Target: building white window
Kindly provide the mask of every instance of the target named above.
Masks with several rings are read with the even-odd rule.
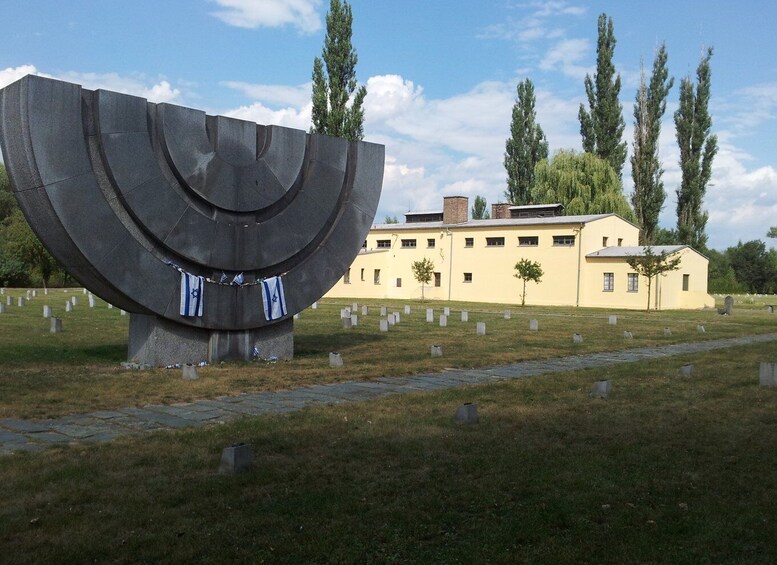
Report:
[[[690,275],[688,274],[683,274],[682,286],[682,290],[684,291],[688,291],[689,289],[689,283]]]
[[[417,244],[417,240],[415,239],[402,239],[401,242],[401,247],[404,248],[416,248]]]
[[[396,286],[397,288],[401,288],[402,286],[402,280],[401,278],[397,278],[396,281]]]
[[[538,246],[538,236],[523,236],[518,238],[518,242],[519,246]]]
[[[628,273],[627,277],[627,292],[638,292],[638,281],[639,275],[636,273]]]
[[[466,273],[465,271],[464,276],[464,280],[463,282],[467,283],[471,283],[472,281],[472,273]]]
[[[439,272],[434,272],[434,286],[436,287],[440,287],[441,285],[441,273]]]
[[[365,279],[365,269],[363,268],[361,268],[361,272],[360,275],[361,281],[364,281]]]
[[[605,272],[603,280],[603,291],[608,292],[612,292],[614,289],[614,273],[609,273]]]
[[[505,237],[486,237],[486,245],[490,247],[504,247],[505,241]]]
[[[435,248],[435,243],[436,243],[434,238],[428,238],[427,241],[427,248]]]
[[[575,235],[557,235],[553,237],[553,246],[564,246],[573,247],[575,244]]]
[[[608,242],[608,238],[607,236],[603,236],[602,241],[602,247],[607,247]]]
[[[468,238],[465,238],[465,247],[470,248],[474,246],[474,238],[470,237],[466,237]]]
[[[377,240],[377,248],[390,248],[391,246],[391,240]]]

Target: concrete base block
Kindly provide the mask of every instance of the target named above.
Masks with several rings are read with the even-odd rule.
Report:
[[[60,318],[50,317],[50,333],[61,333],[63,328],[62,324],[62,320]]]
[[[529,321],[529,330],[532,331],[538,331],[539,327],[538,320],[534,319]]]
[[[329,352],[329,361],[330,367],[334,368],[338,368],[343,366],[343,360],[341,354],[332,352]]]
[[[426,311],[426,321],[431,324],[434,320],[434,313],[433,309],[429,308]]]
[[[601,381],[595,381],[591,394],[592,397],[597,398],[607,398],[611,390],[611,386],[609,380],[605,380]]]
[[[777,363],[761,362],[759,372],[759,381],[761,386],[772,387],[777,387]]]
[[[184,364],[182,367],[182,376],[183,380],[191,381],[192,380],[199,380],[198,370],[198,366],[193,364]]]
[[[238,443],[223,449],[218,472],[222,474],[236,474],[248,471],[251,467],[253,458],[251,447],[243,443]]]
[[[464,322],[468,322],[468,311],[461,311],[461,321]]]
[[[389,328],[389,323],[387,319],[381,319],[380,322],[380,331],[383,332],[387,332]]]
[[[445,315],[440,315],[439,319],[439,323],[440,327],[447,327],[447,321],[448,317]]]
[[[212,364],[227,360],[278,359],[293,359],[293,320],[289,319],[266,327],[240,331],[227,331],[211,330],[181,325],[159,317],[132,313],[130,317],[128,356],[128,361],[157,367],[175,364],[197,364],[204,361]]]
[[[432,345],[431,348],[431,356],[434,357],[442,357],[442,347],[437,345]]]
[[[486,324],[483,322],[477,322],[476,327],[476,335],[481,336],[486,335]]]
[[[477,404],[473,403],[464,403],[458,407],[455,416],[456,423],[465,425],[478,423],[479,419],[477,409]]]
[[[692,364],[688,364],[681,366],[679,372],[680,376],[686,377],[690,377],[693,376],[694,372],[694,365]]]
[[[583,342],[583,337],[580,333],[577,333],[573,334],[573,343],[576,344],[582,344]]]
[[[617,325],[617,316],[613,315],[610,315],[608,318],[608,324],[611,325]]]

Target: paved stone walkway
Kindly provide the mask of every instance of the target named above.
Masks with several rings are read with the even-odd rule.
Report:
[[[777,341],[777,333],[661,346],[636,348],[617,351],[521,362],[497,367],[471,370],[447,370],[440,373],[417,375],[409,377],[387,377],[368,382],[350,382],[316,385],[287,391],[254,393],[172,405],[153,405],[94,412],[46,420],[0,419],[0,454],[22,451],[40,451],[49,445],[104,441],[127,435],[220,423],[242,417],[289,412],[313,405],[324,405],[358,401],[417,391],[430,391],[566,371],[592,368],[760,343]]]

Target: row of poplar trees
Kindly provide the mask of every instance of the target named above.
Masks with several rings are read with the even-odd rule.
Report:
[[[622,139],[625,124],[619,99],[621,80],[614,67],[613,59],[616,42],[611,18],[602,13],[598,20],[597,65],[594,76],[587,75],[584,83],[588,106],[581,104],[578,114],[584,154],[561,150],[549,161],[547,140],[536,118],[534,85],[528,78],[518,84],[516,101],[512,111],[511,136],[507,139],[504,163],[507,173],[506,200],[517,205],[558,202],[565,203],[567,214],[616,212],[640,225],[640,244],[683,243],[700,250],[706,249],[705,228],[708,216],[703,207],[703,200],[711,175],[712,162],[717,150],[717,138],[710,132],[712,123],[709,112],[711,47],[704,51],[697,69],[695,83],[689,76],[680,81],[679,106],[674,115],[676,137],[680,150],[681,183],[677,191],[677,229],[668,233],[657,226],[659,215],[667,195],[662,180],[663,169],[659,157],[659,139],[668,96],[674,82],[667,69],[668,54],[664,43],[656,52],[649,81],[643,68],[634,106],[634,138],[632,148],[631,165],[634,188],[630,207],[623,193],[621,172],[627,156],[627,143]]]

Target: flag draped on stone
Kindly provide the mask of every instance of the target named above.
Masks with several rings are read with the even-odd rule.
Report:
[[[180,315],[190,317],[199,316],[203,316],[204,286],[204,281],[203,277],[193,275],[182,271],[181,276],[180,303]]]
[[[280,319],[287,314],[284,291],[281,277],[273,277],[262,280],[262,294],[265,318],[269,321]]]

